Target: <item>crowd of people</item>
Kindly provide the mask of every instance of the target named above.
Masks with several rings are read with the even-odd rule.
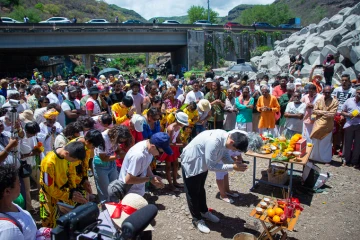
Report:
[[[164,188],[166,182],[161,178],[157,164],[165,162],[165,177],[167,181],[167,190],[177,192],[184,188],[194,225],[202,232],[210,232],[203,219],[218,222],[218,218],[207,210],[204,184],[209,170],[215,171],[221,200],[232,204],[239,193],[230,190],[228,171],[243,171],[247,169],[239,152],[246,152],[247,144],[246,133],[251,132],[289,138],[295,134],[300,133],[314,147],[309,159],[329,165],[334,154],[341,154],[344,165],[359,167],[360,149],[355,147],[360,145],[360,73],[353,82],[347,74],[341,75],[341,86],[334,87],[329,84],[322,84],[323,75],[310,73],[310,79],[297,79],[287,74],[282,74],[271,79],[265,74],[261,79],[244,75],[220,77],[209,71],[201,79],[193,75],[187,80],[168,75],[166,79],[150,79],[143,75],[138,79],[125,79],[120,75],[101,76],[97,78],[82,75],[63,80],[60,75],[51,80],[43,77],[35,68],[31,79],[1,79],[0,102],[0,212],[8,215],[8,221],[0,221],[0,236],[12,236],[1,239],[12,239],[21,234],[24,239],[35,239],[36,226],[29,213],[39,216],[43,227],[54,228],[61,213],[58,202],[76,206],[92,201],[107,201],[115,196],[108,188],[121,182],[132,186],[128,191],[143,196],[150,187]],[[30,193],[32,181],[39,191],[38,200],[40,204],[39,212],[33,208]],[[93,193],[89,179],[93,174],[97,191],[97,198]],[[181,160],[183,184],[179,183],[179,158]],[[18,120],[13,122],[13,108],[17,110]],[[32,168],[31,174],[22,174],[26,168]],[[11,219],[21,217],[20,224]]]

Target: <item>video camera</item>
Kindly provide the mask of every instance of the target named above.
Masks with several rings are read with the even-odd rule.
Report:
[[[67,239],[71,240],[76,239],[84,240],[103,239],[104,236],[106,239],[123,240],[137,239],[137,238],[156,216],[158,211],[155,205],[150,204],[138,210],[125,219],[121,227],[121,232],[118,231],[114,233],[103,229],[99,229],[100,226],[106,226],[101,224],[102,221],[98,218],[100,211],[98,205],[92,202],[90,202],[76,208],[72,211],[61,217],[56,221],[57,225],[51,232],[51,240],[60,240]]]

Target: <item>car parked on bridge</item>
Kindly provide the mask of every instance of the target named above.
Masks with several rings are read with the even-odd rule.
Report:
[[[181,23],[175,20],[164,20],[166,21],[162,22],[162,24],[179,24]]]
[[[294,28],[292,24],[281,24],[277,27],[282,28]]]
[[[84,23],[92,23],[97,24],[100,23],[98,24],[107,23],[111,23],[105,19],[92,19],[87,22]]]
[[[21,22],[16,20],[8,17],[1,17],[2,23],[23,23]]]
[[[239,27],[244,26],[239,23],[235,22],[228,22],[223,26],[227,28],[235,27]]]
[[[38,22],[41,23],[52,23],[50,24],[57,23],[71,23],[71,22],[68,18],[62,17],[54,17],[50,18],[44,21]]]
[[[218,24],[214,24],[206,20],[198,20],[196,21],[192,24],[199,25],[216,25]]]
[[[138,20],[128,20],[121,23],[125,24],[142,24],[142,22]]]
[[[276,27],[270,24],[265,22],[256,22],[255,25],[257,27],[270,28],[274,28]]]

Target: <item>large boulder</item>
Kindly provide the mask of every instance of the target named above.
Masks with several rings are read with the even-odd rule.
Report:
[[[288,44],[288,39],[283,39],[285,40],[280,41],[277,46],[280,47],[286,47],[290,44]]]
[[[317,29],[318,29],[316,24],[313,23],[308,26],[309,32],[310,34],[317,33]]]
[[[307,27],[302,28],[299,32],[299,35],[303,35],[308,33],[309,32],[309,28]]]
[[[280,57],[285,53],[285,49],[287,48],[284,47],[278,47],[274,49],[274,56],[279,57]]]
[[[343,26],[340,26],[342,27],[324,32],[319,36],[324,39],[324,45],[326,45],[330,44],[336,46],[340,44],[342,39],[343,35],[346,35],[349,31],[348,29]]]
[[[354,64],[356,64],[359,60],[360,62],[360,46],[354,46],[351,48],[350,55],[350,61]]]
[[[332,28],[337,28],[342,24],[344,19],[343,15],[338,14],[334,15],[334,16],[330,18],[329,23],[330,24]]]
[[[272,56],[266,56],[268,57],[264,57],[261,61],[259,65],[259,68],[270,68],[274,66],[276,66],[277,58]]]
[[[346,67],[341,63],[336,63],[334,67],[334,73],[338,73],[340,76],[346,69]]]
[[[312,42],[307,43],[309,44],[305,44],[301,52],[302,55],[306,60],[310,54],[314,51],[318,51],[319,50],[317,46],[317,45]]]
[[[312,71],[312,66],[305,63],[304,66],[301,71],[301,76],[306,77],[308,77],[310,73],[311,69]]]
[[[305,46],[311,43],[315,45],[320,49],[324,47],[325,45],[325,40],[321,37],[314,34],[311,35],[306,38],[306,39],[305,43],[303,45]]]
[[[358,25],[359,20],[360,22],[360,16],[358,15],[353,14],[351,15],[345,19],[343,23],[342,22],[341,27],[344,27],[351,31],[353,30],[357,30],[356,29]]]
[[[261,57],[260,56],[256,56],[252,58],[251,57],[250,61],[252,65],[257,66],[259,65],[261,61]]]
[[[277,65],[276,64],[270,68],[269,69],[270,74],[273,75],[277,75],[281,73],[281,68]]]
[[[350,53],[352,49],[354,43],[356,43],[356,40],[352,39],[349,39],[345,41],[338,45],[337,49],[340,54],[342,55],[346,58],[350,59]]]
[[[347,40],[350,39],[360,39],[360,30],[356,30],[352,31],[342,37],[342,41],[341,39],[342,42]]]
[[[318,29],[317,32],[321,34],[322,33],[331,29],[331,26],[329,21],[328,20],[326,21],[322,21],[317,25]]]
[[[355,74],[359,74],[360,72],[360,61],[358,61],[354,66],[354,71],[357,73]]]
[[[353,14],[356,15],[360,15],[360,3],[357,4],[353,7],[344,12],[344,18],[347,18]]]
[[[349,11],[350,9],[351,11],[351,7],[347,7],[345,8],[344,8],[338,12],[339,15],[343,15]]]
[[[337,48],[332,45],[326,45],[321,51],[320,58],[321,62],[323,62],[327,56],[328,54],[332,54],[332,55],[336,56],[338,55],[338,51]]]
[[[286,66],[287,68],[290,62],[290,56],[288,55],[284,55],[280,57],[277,63],[278,66],[282,69],[284,69]]]
[[[315,61],[319,59],[320,55],[321,52],[319,51],[314,51],[312,52],[311,52],[307,59],[307,63],[310,65],[314,65]]]
[[[284,53],[290,55],[298,55],[299,53],[300,51],[301,53],[301,47],[295,44],[292,44],[290,45],[286,48]]]

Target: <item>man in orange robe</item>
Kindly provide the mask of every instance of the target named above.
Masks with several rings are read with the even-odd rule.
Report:
[[[280,111],[280,106],[276,97],[270,94],[269,88],[267,86],[263,86],[261,89],[262,94],[263,95],[259,97],[257,104],[257,109],[260,113],[260,118],[258,127],[261,134],[266,131],[270,132],[275,138],[275,131],[274,131],[276,119],[275,118],[275,113]]]

